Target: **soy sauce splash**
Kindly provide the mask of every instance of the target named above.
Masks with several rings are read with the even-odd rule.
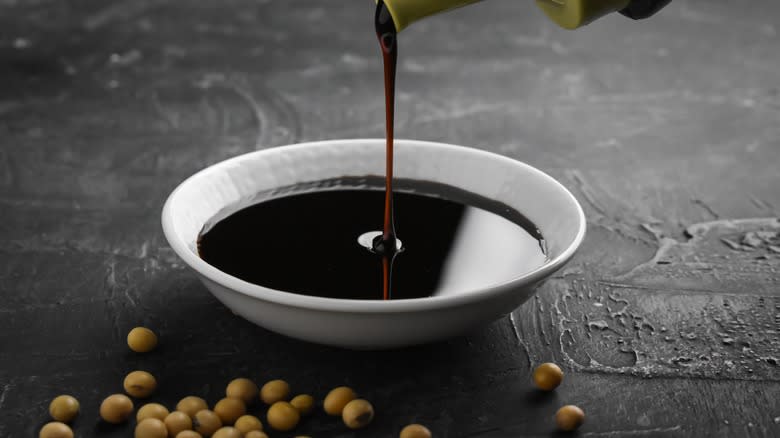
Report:
[[[382,0],[378,1],[375,16],[375,29],[382,53],[384,69],[385,106],[386,124],[386,162],[385,185],[384,220],[382,235],[377,237],[373,243],[373,251],[382,255],[383,277],[383,299],[390,300],[393,262],[399,250],[395,230],[393,203],[393,161],[395,85],[397,56],[397,31],[389,10]]]

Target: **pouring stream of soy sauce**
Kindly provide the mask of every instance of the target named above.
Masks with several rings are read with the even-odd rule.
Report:
[[[395,83],[397,56],[397,32],[390,13],[383,1],[379,0],[375,15],[375,28],[382,52],[384,69],[385,108],[386,122],[386,160],[384,222],[382,235],[377,237],[373,244],[373,250],[382,256],[383,274],[383,299],[390,300],[391,290],[392,264],[398,252],[395,230],[393,204],[393,156]]]

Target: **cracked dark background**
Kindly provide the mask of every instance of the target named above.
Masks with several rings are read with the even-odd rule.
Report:
[[[110,429],[97,422],[97,407],[104,396],[120,391],[124,374],[139,367],[155,373],[161,385],[154,399],[171,407],[185,394],[197,394],[215,403],[229,379],[246,374],[260,382],[278,377],[320,397],[331,387],[347,383],[374,402],[378,416],[369,429],[349,433],[339,422],[319,415],[303,423],[296,432],[317,437],[393,437],[408,422],[423,422],[439,437],[516,437],[556,435],[552,415],[561,404],[578,404],[588,415],[580,437],[780,436],[780,51],[778,2],[676,0],[654,18],[637,23],[615,14],[574,32],[557,29],[529,2],[492,0],[417,23],[401,34],[396,124],[397,136],[475,146],[527,162],[557,177],[584,205],[590,229],[576,258],[511,315],[465,336],[437,344],[390,352],[350,352],[285,339],[237,318],[213,298],[175,257],[163,238],[159,218],[163,201],[178,182],[202,167],[244,152],[306,140],[383,136],[382,69],[372,27],[373,3],[312,1],[0,0],[0,437],[36,437],[53,396],[70,392],[83,404],[74,428],[78,437],[131,437],[132,424]],[[552,394],[538,395],[529,384],[532,367],[544,361],[558,362],[567,374],[563,385]],[[127,330],[142,323],[155,329],[162,339],[160,349],[148,356],[131,355],[124,342]]]

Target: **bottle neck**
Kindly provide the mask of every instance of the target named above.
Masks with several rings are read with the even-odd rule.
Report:
[[[605,15],[622,10],[628,6],[631,0],[536,0],[537,5],[553,22],[566,29],[575,29],[583,26]]]
[[[396,27],[396,31],[400,32],[414,22],[426,17],[481,1],[482,0],[383,0],[392,17]]]

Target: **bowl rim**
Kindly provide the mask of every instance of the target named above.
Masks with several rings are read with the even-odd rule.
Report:
[[[502,294],[508,290],[518,289],[535,283],[551,275],[571,259],[583,241],[586,229],[586,219],[581,205],[570,191],[553,177],[526,163],[495,153],[476,148],[445,143],[406,139],[394,139],[398,143],[403,143],[412,146],[418,145],[430,148],[455,149],[468,152],[488,159],[508,162],[538,176],[561,191],[575,207],[577,218],[577,233],[571,243],[558,255],[539,267],[509,281],[488,287],[474,289],[458,294],[398,300],[362,300],[318,297],[277,290],[245,281],[224,272],[209,264],[192,252],[187,243],[175,230],[172,204],[178,192],[201,175],[232,163],[249,159],[258,155],[277,154],[290,150],[348,144],[386,141],[379,138],[354,138],[304,142],[248,152],[211,164],[188,177],[176,186],[165,201],[161,216],[163,232],[167,241],[176,254],[193,270],[208,279],[231,290],[256,299],[293,307],[332,312],[369,313],[389,313],[414,312],[462,306],[485,300]]]

